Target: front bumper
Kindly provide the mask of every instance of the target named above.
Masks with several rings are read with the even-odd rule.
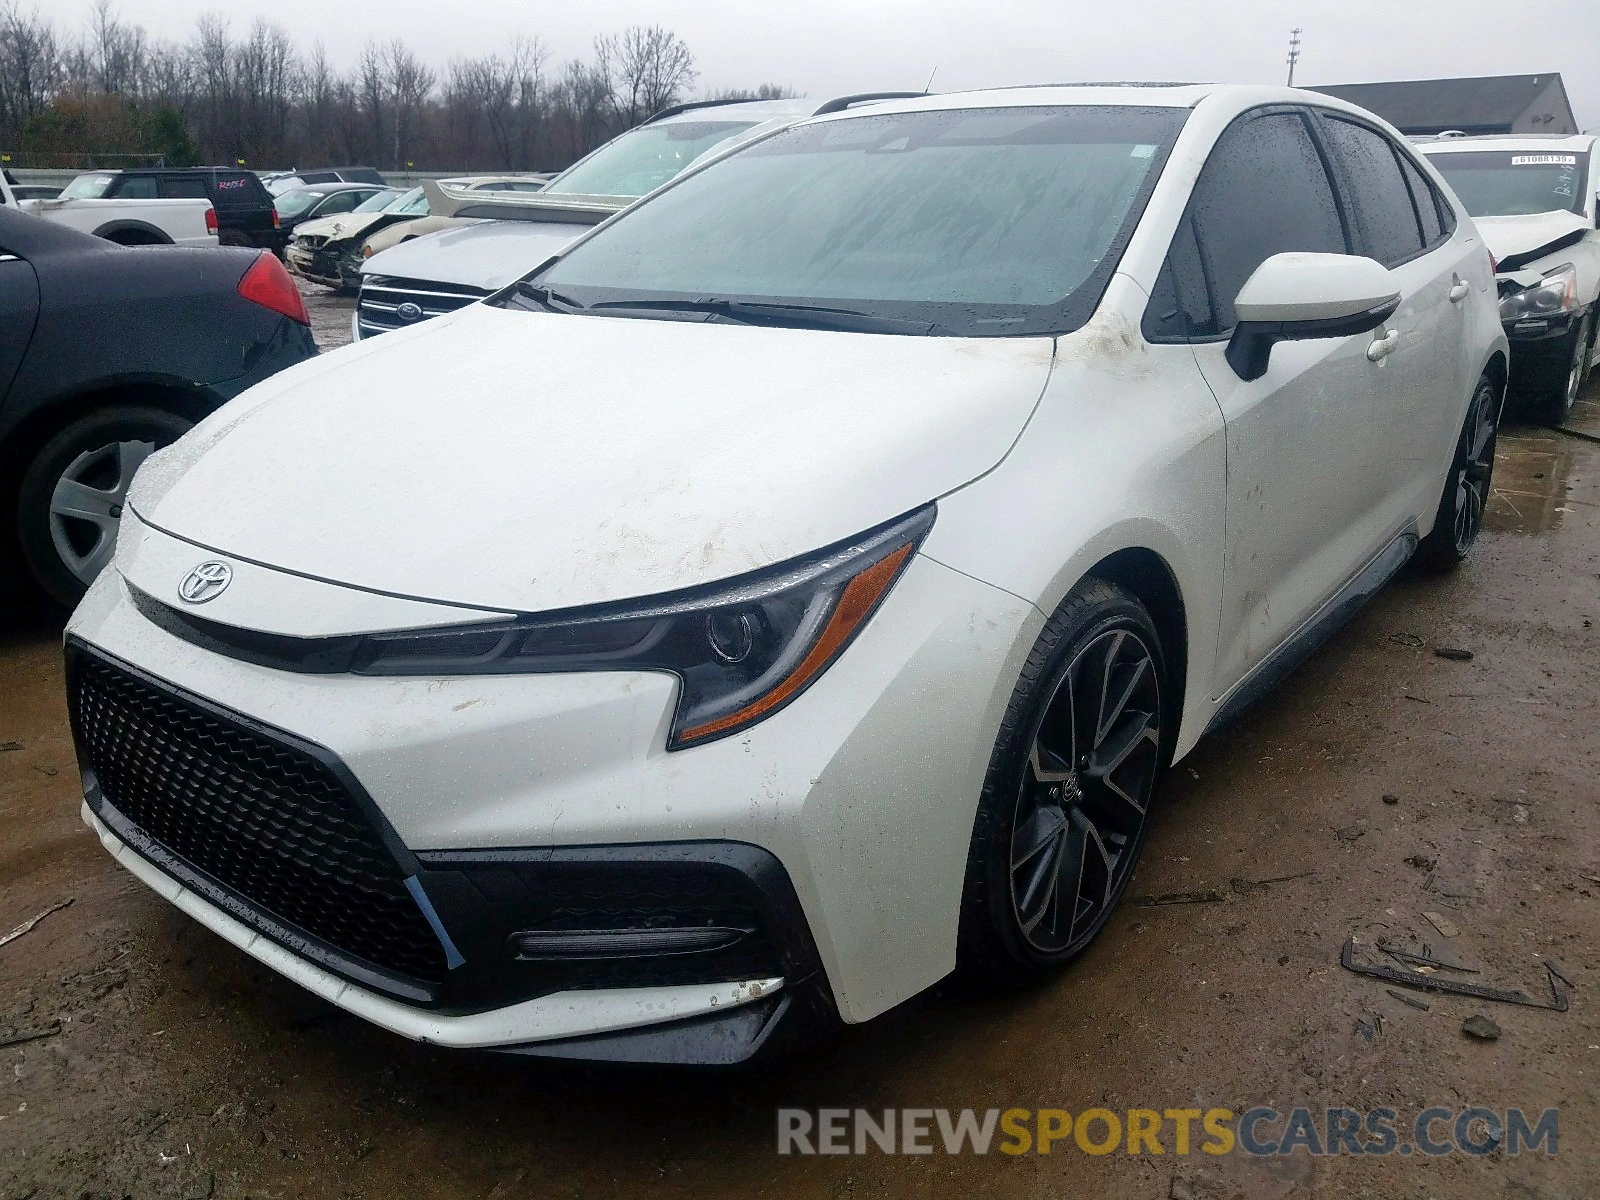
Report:
[[[358,252],[340,243],[309,249],[291,241],[283,251],[283,257],[287,267],[294,273],[311,281],[334,287],[358,288],[360,281]]]
[[[1513,347],[1525,347],[1534,352],[1546,348],[1541,344],[1554,342],[1565,337],[1572,332],[1582,314],[1580,311],[1554,313],[1547,317],[1527,318],[1501,322],[1505,333]]]
[[[250,922],[135,846],[95,804],[93,777],[84,780],[97,826],[159,877],[164,894],[185,893],[185,908],[259,958],[347,1008],[412,1038],[549,1051],[573,1038],[606,1038],[561,1050],[621,1058],[674,1054],[754,1055],[794,1019],[864,1021],[934,982],[953,968],[959,904],[973,816],[995,729],[1041,616],[1022,601],[926,559],[916,559],[849,651],[796,703],[744,734],[683,752],[664,751],[677,682],[651,673],[425,679],[293,674],[223,656],[152,623],[131,601],[123,576],[147,593],[167,594],[206,551],[137,523],[74,617],[68,636],[128,664],[157,685],[226,709],[230,717],[324,749],[369,800],[404,875],[416,878],[463,961],[436,991],[408,995]],[[511,965],[505,951],[508,930],[535,928],[554,870],[635,863],[648,876],[674,855],[700,863],[708,852],[749,883],[778,964],[677,975],[659,980]],[[461,622],[484,615],[360,593],[235,560],[233,584],[206,614],[250,629],[311,612],[333,632]],[[721,1023],[738,1001],[773,1007],[772,1022],[741,1014],[732,1032]],[[718,1026],[702,1036],[676,1024],[693,1017]],[[674,1050],[642,1036],[660,1024]]]
[[[81,817],[115,859],[139,879],[192,918],[285,977],[343,1009],[392,1032],[420,1042],[458,1049],[483,1049],[555,1058],[689,1065],[733,1065],[780,1052],[829,1021],[826,993],[814,984],[785,989],[783,980],[742,981],[724,985],[594,989],[557,992],[485,1012],[455,1014],[419,1009],[350,982],[290,950],[168,874],[118,838],[85,801]]]
[[[224,937],[328,998],[399,1033],[439,1043],[589,1057],[588,1041],[647,1023],[672,1025],[667,1045],[631,1034],[632,1053],[660,1063],[691,1052],[695,1061],[739,1062],[772,1047],[775,1029],[826,1024],[832,1017],[814,945],[788,877],[774,856],[752,845],[707,842],[491,851],[409,852],[355,779],[324,749],[195,697],[71,638],[67,643],[67,693],[85,793],[83,817],[122,865]],[[727,1016],[743,1005],[759,1005],[758,1012]],[[678,1023],[699,1018],[692,1037]]]

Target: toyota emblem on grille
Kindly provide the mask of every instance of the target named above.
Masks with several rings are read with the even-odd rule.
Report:
[[[179,587],[179,595],[184,601],[197,604],[212,600],[226,589],[231,581],[232,575],[231,567],[224,562],[213,560],[199,564],[186,575]]]
[[[422,308],[416,303],[408,301],[400,304],[396,310],[397,317],[403,322],[414,322],[422,317]]]

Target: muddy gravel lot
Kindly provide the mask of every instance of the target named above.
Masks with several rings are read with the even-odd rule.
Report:
[[[371,1028],[282,980],[185,917],[114,865],[84,826],[63,701],[58,628],[0,629],[0,935],[65,902],[0,950],[0,1197],[454,1197],[637,1196],[1105,1196],[1219,1200],[1314,1196],[1575,1198],[1594,1195],[1600,1164],[1600,718],[1600,444],[1513,423],[1503,433],[1491,529],[1464,570],[1445,580],[1406,574],[1239,725],[1205,743],[1170,775],[1132,896],[1090,954],[1049,987],[996,999],[945,985],[780,1067],[734,1076],[591,1069],[428,1049]],[[1426,1107],[1559,1110],[1559,1152],[1319,1157],[1189,1153],[1086,1154],[1066,1139],[1051,1154],[778,1156],[778,1108],[1249,1109],[1395,1108],[1402,1126]],[[1350,935],[1392,939],[1480,972],[1452,977],[1549,996],[1548,961],[1571,983],[1568,1011],[1405,992],[1342,969],[1339,951]],[[312,297],[324,346],[348,336],[349,301]],[[1576,428],[1600,435],[1600,389],[1584,403]],[[1497,1040],[1466,1037],[1462,1022],[1482,1014],[1500,1027]]]

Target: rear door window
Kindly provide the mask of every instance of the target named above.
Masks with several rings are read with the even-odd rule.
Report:
[[[340,192],[329,195],[316,210],[318,215],[327,215],[347,212],[352,210],[361,197],[361,193],[355,192]]]
[[[127,199],[158,199],[157,180],[152,176],[123,176],[116,180],[110,192],[112,198]]]
[[[1194,337],[1221,336],[1236,325],[1235,298],[1252,273],[1270,256],[1284,252],[1347,253],[1346,240],[1332,188],[1320,154],[1302,116],[1291,111],[1262,115],[1231,127],[1214,148],[1200,176],[1187,211],[1199,264],[1210,297],[1209,311],[1197,312],[1189,333]],[[1182,264],[1173,271],[1173,288],[1182,288]]]
[[[1358,250],[1391,268],[1421,252],[1425,246],[1416,209],[1396,151],[1386,136],[1364,125],[1324,113],[1322,122],[1340,175],[1341,189],[1353,208],[1358,232]]]
[[[1422,232],[1423,242],[1426,247],[1431,248],[1441,242],[1445,234],[1439,198],[1421,170],[1403,152],[1398,157],[1415,205]]]

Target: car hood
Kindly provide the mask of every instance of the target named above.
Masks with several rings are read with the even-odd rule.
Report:
[[[356,237],[385,220],[406,219],[382,211],[369,213],[347,213],[305,221],[295,227],[294,232],[297,236],[308,236],[321,237],[330,240],[344,240]]]
[[[1580,215],[1569,212],[1556,211],[1529,215],[1480,217],[1473,219],[1487,247],[1504,269],[1517,269],[1517,259],[1524,265],[1534,262],[1549,247],[1551,252],[1575,242],[1591,230],[1589,223]]]
[[[129,501],[144,522],[210,550],[322,579],[401,596],[515,611],[546,611],[671,591],[765,567],[847,538],[960,487],[1000,462],[1028,419],[1050,375],[1052,339],[945,339],[686,322],[539,314],[478,306],[336,352],[251,389],[146,463]]]
[[[445,230],[461,228],[480,223],[481,219],[461,218],[431,215],[417,218],[379,230],[364,240],[364,252],[370,257],[403,242]]]
[[[507,220],[484,222],[420,237],[376,253],[363,264],[363,275],[382,275],[470,286],[493,292],[527,273],[591,228],[582,224]]]

